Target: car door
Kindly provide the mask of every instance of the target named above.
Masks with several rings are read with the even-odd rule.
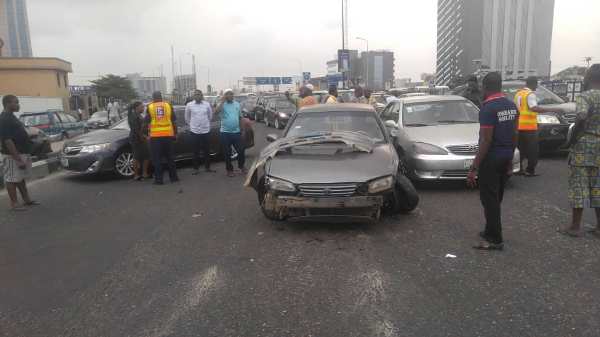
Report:
[[[268,120],[269,124],[272,125],[274,121],[275,111],[275,101],[270,101],[267,105],[267,107],[265,115],[265,119]]]
[[[69,127],[70,129],[70,124],[67,119],[63,112],[53,112],[55,122],[58,130],[57,134],[63,134],[65,133],[69,135],[67,136],[70,136],[70,132]]]
[[[193,148],[192,141],[192,137],[189,126],[185,122],[185,107],[173,107],[176,118],[177,132],[177,139],[175,143],[175,155],[177,159],[189,158],[192,156]]]
[[[84,133],[84,127],[83,123],[78,121],[74,116],[68,114],[64,114],[69,123],[71,132],[70,130],[69,134],[72,135],[79,135]]]

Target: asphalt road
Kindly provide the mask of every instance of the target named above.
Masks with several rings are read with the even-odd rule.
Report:
[[[183,336],[314,336],[538,336],[600,336],[600,241],[591,236],[575,240],[557,235],[555,227],[570,220],[566,198],[567,168],[564,155],[542,159],[539,178],[513,178],[504,206],[506,250],[502,252],[484,253],[471,250],[483,220],[477,193],[457,184],[419,186],[422,203],[412,215],[387,218],[375,225],[273,223],[265,219],[258,208],[255,193],[242,187],[243,177],[226,178],[222,162],[217,165],[219,173],[192,176],[189,167],[180,168],[181,184],[158,187],[146,183],[118,180],[112,177],[92,178],[59,174],[31,184],[31,192],[43,205],[18,215],[1,210],[0,231],[0,336],[132,336],[136,337]],[[264,145],[265,126],[258,125],[259,146]],[[7,204],[6,195],[1,195],[0,206]],[[590,213],[585,221],[593,224]]]

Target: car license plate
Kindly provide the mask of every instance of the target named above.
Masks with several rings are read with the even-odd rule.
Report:
[[[69,164],[68,159],[64,158],[61,158],[61,166],[65,168],[68,168],[69,166]]]
[[[474,160],[473,159],[469,159],[464,161],[464,168],[466,169],[470,169],[473,164]]]

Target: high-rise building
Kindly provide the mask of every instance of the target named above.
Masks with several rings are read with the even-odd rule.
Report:
[[[32,52],[28,17],[27,13],[26,0],[0,0],[0,41],[0,45],[3,45],[1,49],[1,56],[6,57],[32,57]]]
[[[393,51],[381,50],[374,50],[367,52],[362,52],[361,55],[362,66],[361,73],[362,82],[367,88],[378,91],[391,88],[394,84],[394,76],[395,60]]]
[[[440,85],[447,85],[457,78],[467,76],[480,70],[499,71],[506,78],[525,78],[532,75],[541,76],[549,76],[551,63],[550,59],[555,0],[438,0],[437,70],[436,83]]]
[[[165,77],[144,77],[137,73],[132,74],[127,74],[126,76],[131,82],[133,87],[140,98],[145,99],[151,98],[153,93],[156,91],[160,91],[164,95],[168,95],[167,88],[167,81]]]

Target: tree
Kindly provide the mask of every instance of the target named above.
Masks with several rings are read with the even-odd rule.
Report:
[[[92,87],[95,91],[99,97],[106,98],[112,98],[119,99],[125,101],[129,101],[137,97],[137,94],[133,88],[131,81],[125,77],[110,74],[105,76],[104,76],[97,80],[92,81]]]

